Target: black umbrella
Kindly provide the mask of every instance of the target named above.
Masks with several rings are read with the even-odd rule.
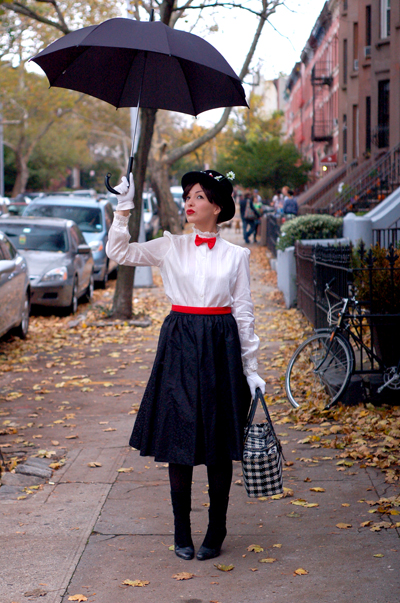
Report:
[[[105,101],[116,107],[142,107],[177,111],[195,116],[204,111],[221,107],[248,106],[240,80],[224,58],[213,46],[198,36],[171,28],[161,22],[145,22],[124,18],[113,18],[99,25],[86,27],[71,33],[54,42],[32,59],[43,69],[51,85],[85,93]],[[128,174],[133,166],[131,157]]]

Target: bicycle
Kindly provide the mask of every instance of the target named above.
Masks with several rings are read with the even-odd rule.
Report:
[[[353,374],[378,373],[383,375],[384,383],[377,390],[378,394],[386,387],[396,390],[400,389],[400,359],[397,366],[386,367],[373,350],[364,343],[361,331],[364,315],[356,297],[342,298],[330,291],[330,282],[325,287],[324,293],[328,303],[328,322],[333,328],[318,329],[298,347],[289,362],[285,377],[285,387],[288,399],[295,409],[315,399],[324,404],[324,410],[328,410],[342,398]],[[371,370],[356,370],[355,348],[358,351],[364,350],[371,364]],[[329,294],[341,301],[331,306]],[[378,370],[373,370],[374,362],[379,366]]]

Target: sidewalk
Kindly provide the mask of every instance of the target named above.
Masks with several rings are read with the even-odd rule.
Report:
[[[138,309],[148,309],[153,322],[150,328],[134,328],[123,325],[100,327],[85,306],[75,327],[67,327],[71,319],[35,318],[29,342],[0,341],[0,359],[4,371],[0,378],[0,425],[7,432],[0,438],[1,451],[9,458],[41,453],[62,464],[48,482],[34,484],[40,489],[21,492],[0,487],[1,549],[0,603],[20,603],[39,599],[45,603],[62,603],[72,600],[100,603],[148,602],[173,603],[286,603],[293,599],[310,603],[397,603],[400,591],[399,507],[390,498],[399,494],[398,485],[386,483],[384,474],[378,468],[346,457],[341,447],[326,447],[345,436],[333,423],[306,424],[294,422],[282,394],[283,355],[289,338],[302,339],[305,323],[299,323],[294,313],[283,308],[263,248],[250,244],[253,294],[260,340],[260,373],[268,379],[268,395],[285,454],[285,484],[288,496],[279,500],[248,500],[242,487],[241,464],[235,462],[228,521],[228,533],[220,558],[205,562],[179,560],[169,548],[173,543],[173,521],[170,501],[167,466],[142,457],[126,445],[154,356],[160,324],[168,309],[157,271],[153,272],[156,288],[136,291]],[[196,549],[201,543],[207,524],[207,484],[205,467],[199,466],[194,471],[192,524]],[[98,305],[112,299],[111,287],[105,292],[95,291]],[[319,429],[326,429],[325,444],[309,442]],[[226,230],[222,236],[241,244],[241,236]],[[145,586],[123,585],[125,580],[138,581]],[[230,571],[217,570],[216,565],[233,566]]]

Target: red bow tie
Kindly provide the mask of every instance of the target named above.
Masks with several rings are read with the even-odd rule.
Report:
[[[211,249],[214,247],[214,246],[216,242],[216,237],[206,238],[201,237],[198,235],[196,235],[195,241],[195,245],[198,246],[199,246],[204,243],[207,243],[210,250]]]

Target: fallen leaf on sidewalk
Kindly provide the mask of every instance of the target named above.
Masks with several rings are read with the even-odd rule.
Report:
[[[126,468],[122,468],[118,469],[117,473],[129,473],[133,471],[134,469],[133,467],[130,467]]]
[[[352,527],[352,524],[342,523],[338,523],[337,525],[336,523],[336,527],[340,529],[348,529]]]
[[[259,563],[272,563],[276,561],[276,558],[266,558],[262,559],[259,559]]]
[[[66,439],[76,439],[80,436],[76,435],[69,435],[71,436],[66,436],[65,440]]]
[[[294,575],[306,575],[308,574],[308,570],[307,572],[306,570],[302,568],[297,568],[299,569],[295,570]]]
[[[45,589],[38,588],[31,591],[25,592],[24,595],[26,597],[34,597],[34,598],[47,595],[47,591],[43,590]]]
[[[252,550],[253,552],[258,553],[262,552],[265,550],[260,545],[254,544],[252,544],[248,546],[247,549],[250,553]]]
[[[365,521],[360,524],[360,527],[367,527],[371,525],[372,523],[372,522],[370,519],[369,521]]]
[[[281,548],[282,546],[282,544],[273,544],[273,548]]]
[[[235,566],[231,565],[215,564],[213,565],[219,570],[224,572],[228,572],[233,570]]]
[[[147,586],[150,582],[145,580],[133,580],[125,579],[122,584],[135,587],[143,587]]]
[[[75,594],[77,595],[69,596],[68,599],[70,601],[74,601],[83,602],[88,600],[87,597],[82,594]]]
[[[89,462],[88,465],[88,467],[92,468],[101,467],[102,465],[101,463],[97,462]]]
[[[179,581],[182,580],[188,580],[192,578],[195,575],[187,572],[182,572],[172,576],[172,578],[173,578]]]
[[[116,428],[108,427],[110,428],[103,429],[103,432],[109,432],[116,431]]]
[[[382,554],[374,554],[373,557],[379,558],[383,558],[385,556]]]
[[[314,487],[309,489],[311,490],[309,491],[316,492],[325,492],[325,489],[321,487]]]

